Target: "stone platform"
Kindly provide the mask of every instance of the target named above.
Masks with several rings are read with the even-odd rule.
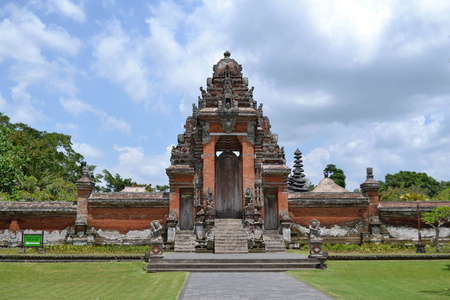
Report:
[[[320,265],[318,259],[311,259],[304,255],[289,253],[261,253],[239,254],[219,254],[199,253],[195,254],[187,253],[175,253],[165,255],[164,259],[151,259],[146,269],[147,272],[171,272],[175,271],[196,272],[280,272],[299,269],[317,269]]]

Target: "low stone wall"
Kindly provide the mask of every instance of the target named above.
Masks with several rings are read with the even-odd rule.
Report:
[[[74,224],[76,217],[77,207],[75,203],[71,202],[14,202],[2,201],[0,204],[0,246],[13,246],[20,245],[21,241],[21,231],[30,234],[36,233],[40,234],[44,230],[44,244],[48,245],[64,243],[66,235],[67,228]]]
[[[157,219],[163,225],[169,212],[169,198],[163,193],[93,193],[88,200],[88,226],[105,231],[116,231],[121,234],[126,234],[131,231],[143,231],[150,229],[150,222]]]
[[[317,193],[307,192],[305,193],[290,193],[288,199],[289,207],[289,211],[292,216],[295,223],[305,226],[309,225],[311,219],[316,219],[320,221],[322,226],[342,226],[340,227],[353,226],[362,223],[367,219],[367,209],[369,205],[369,199],[360,193]]]
[[[417,202],[380,202],[379,209],[380,221],[387,226],[404,226],[417,228]],[[440,206],[450,206],[450,201],[422,201],[419,206],[420,208],[420,213],[429,212],[434,208]],[[427,225],[422,222],[421,226],[429,227]]]

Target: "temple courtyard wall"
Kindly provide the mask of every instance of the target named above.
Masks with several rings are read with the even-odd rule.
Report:
[[[0,246],[15,246],[20,244],[22,231],[29,233],[40,233],[44,231],[44,241],[45,245],[70,243],[115,244],[128,244],[145,245],[150,243],[150,222],[157,219],[164,227],[163,235],[167,241],[167,220],[169,216],[169,193],[92,193],[86,201],[70,202],[12,202],[4,201],[0,202]],[[417,241],[417,207],[415,202],[379,202],[375,211],[371,206],[371,198],[361,193],[307,193],[289,193],[288,203],[289,213],[292,220],[291,231],[291,243],[297,243],[307,239],[308,226],[312,219],[317,219],[320,223],[323,238],[326,243],[354,243],[373,242],[373,237],[378,234],[383,242],[408,243]],[[438,206],[450,206],[450,201],[422,201],[420,205],[420,213],[427,212]],[[77,232],[76,220],[86,211],[87,226],[84,232]],[[428,225],[421,223],[423,240],[430,240],[434,235],[434,230]],[[441,230],[440,237],[444,240],[450,240],[450,227],[447,223]],[[378,232],[374,232],[374,227],[378,227]],[[82,240],[83,233],[87,239]],[[79,205],[86,205],[85,209]]]

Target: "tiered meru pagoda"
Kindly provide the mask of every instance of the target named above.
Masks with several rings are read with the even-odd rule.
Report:
[[[185,230],[193,229],[195,221],[202,218],[250,218],[263,220],[265,230],[276,229],[280,222],[280,215],[288,213],[288,191],[287,180],[291,170],[286,165],[284,149],[278,145],[278,135],[271,132],[270,120],[263,114],[262,103],[258,106],[253,97],[254,87],[248,88],[248,78],[242,76],[242,66],[230,57],[230,52],[226,51],[223,58],[213,67],[213,76],[208,78],[206,90],[200,86],[201,95],[198,100],[198,106],[193,104],[192,116],[187,117],[184,134],[178,134],[178,145],[172,148],[171,165],[166,171],[170,179],[170,209],[172,217],[178,217],[180,229]]]

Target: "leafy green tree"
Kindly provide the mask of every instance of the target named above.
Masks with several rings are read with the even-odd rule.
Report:
[[[305,178],[305,184],[308,188],[309,191],[311,191],[317,186],[313,184],[309,178]]]
[[[345,181],[346,177],[342,169],[338,169],[335,164],[328,164],[324,170],[324,174],[326,171],[329,175],[329,178],[333,180],[336,184],[344,188],[345,188],[346,184]]]
[[[106,192],[118,192],[122,191],[125,187],[125,186],[129,186],[133,185],[132,179],[130,178],[123,178],[117,173],[113,176],[107,169],[103,169],[103,174],[98,174],[95,176],[97,180],[102,179],[106,182],[106,187],[100,187],[101,191]]]
[[[161,191],[159,192],[164,192],[169,190],[170,187],[167,185],[161,185],[163,186],[159,185],[156,185],[156,190]]]
[[[417,186],[411,186],[413,187],[405,188],[395,188],[389,187],[385,190],[380,189],[379,193],[380,197],[380,201],[407,201],[407,198],[403,199],[401,197],[406,194],[417,194],[426,195],[426,190],[421,188]],[[428,198],[428,196],[425,197]]]
[[[25,166],[27,162],[27,157],[21,147],[14,147],[13,143],[8,140],[8,137],[13,131],[6,126],[0,125],[0,193],[0,197],[6,200],[17,200],[18,182],[23,176],[22,170]]]
[[[430,212],[427,212],[422,214],[422,221],[431,226],[435,229],[435,235],[434,242],[436,247],[436,251],[440,253],[439,238],[439,232],[440,227],[446,223],[450,222],[450,206],[439,206],[435,208]]]
[[[22,123],[13,124],[7,116],[0,112],[0,127],[1,131],[0,138],[0,193],[9,195],[9,200],[43,200],[69,200],[76,199],[76,190],[73,183],[81,176],[82,166],[86,164],[82,155],[73,150],[70,136],[58,133],[48,133],[44,131],[39,131]],[[94,165],[89,167],[93,169]]]
[[[450,201],[450,188],[445,188],[447,189],[442,190],[436,198],[436,200],[446,200]]]
[[[405,188],[418,187],[425,190],[425,194],[431,197],[435,196],[438,193],[440,184],[438,181],[424,173],[419,173],[408,171],[401,171],[395,174],[387,174],[385,177],[385,183],[380,189],[380,191],[383,191],[390,187],[393,188]]]
[[[426,195],[418,193],[407,193],[400,196],[400,200],[405,201],[418,201],[416,200],[424,201],[429,200]]]

